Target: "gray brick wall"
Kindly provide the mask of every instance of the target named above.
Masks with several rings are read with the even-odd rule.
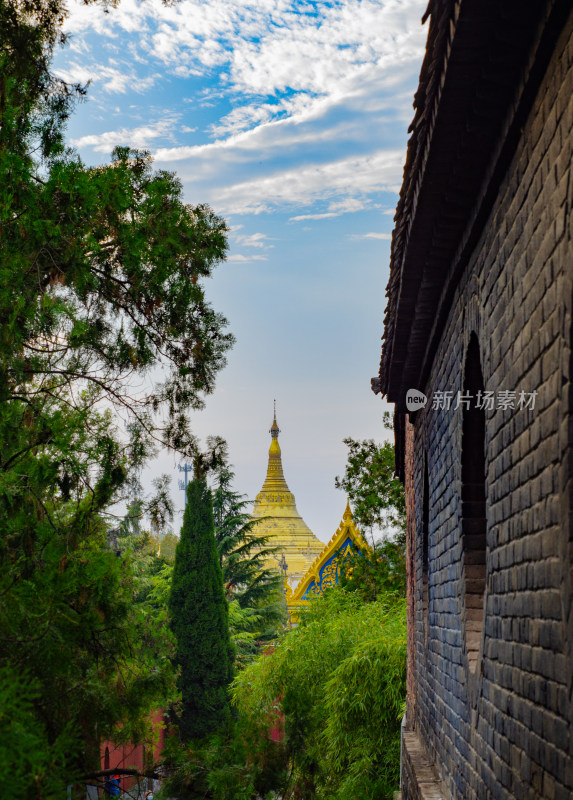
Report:
[[[472,330],[478,335],[485,389],[538,392],[534,410],[495,410],[486,412],[487,568],[482,655],[475,676],[468,667],[464,633],[464,582],[461,531],[461,410],[425,410],[417,415],[414,432],[415,553],[415,697],[409,704],[421,742],[441,777],[444,796],[458,800],[519,799],[569,800],[573,795],[572,697],[571,540],[570,528],[573,422],[571,415],[571,307],[573,296],[572,200],[573,84],[573,37],[570,25],[559,43],[482,236],[461,280],[425,392],[462,390],[465,353]],[[422,599],[422,505],[424,453],[428,453],[430,504],[429,634],[425,645]],[[403,798],[417,797],[406,773]]]

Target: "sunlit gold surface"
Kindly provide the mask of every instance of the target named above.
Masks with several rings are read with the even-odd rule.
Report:
[[[294,496],[290,491],[284,476],[281,457],[281,452],[278,440],[279,429],[275,417],[270,432],[272,437],[269,452],[267,474],[261,490],[256,497],[252,515],[253,518],[268,517],[257,525],[257,532],[271,534],[269,545],[278,546],[282,549],[274,561],[277,567],[283,553],[287,566],[287,577],[290,587],[294,588],[324,547],[324,543],[319,540],[308,527],[297,510]]]
[[[337,583],[337,567],[349,552],[370,550],[354,522],[349,502],[347,503],[342,520],[336,532],[306,572],[293,591],[288,586],[285,593],[291,624],[297,624],[299,620],[301,609],[308,605],[308,600],[305,596],[307,591],[314,595],[322,595],[325,589]],[[330,561],[328,567],[324,566]]]

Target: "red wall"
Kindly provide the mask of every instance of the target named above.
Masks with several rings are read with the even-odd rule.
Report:
[[[100,753],[102,769],[118,769],[118,775],[121,768],[136,769],[143,773],[146,765],[146,756],[148,756],[143,745],[116,745],[111,741],[102,742]],[[159,727],[159,736],[158,741],[153,751],[152,761],[155,763],[159,761],[165,743],[165,731],[163,710],[159,709],[152,716],[153,725]],[[120,786],[123,792],[129,790],[137,781],[136,776],[125,776],[120,778]]]

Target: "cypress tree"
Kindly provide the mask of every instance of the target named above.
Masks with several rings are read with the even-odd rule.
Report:
[[[179,721],[180,733],[183,740],[199,739],[220,729],[230,717],[228,686],[232,678],[233,651],[228,628],[228,608],[224,593],[222,573],[214,533],[212,496],[204,477],[197,474],[187,487],[187,500],[180,540],[177,546],[169,605],[172,629],[177,640],[176,661],[180,668],[179,685],[182,697],[182,706]]]

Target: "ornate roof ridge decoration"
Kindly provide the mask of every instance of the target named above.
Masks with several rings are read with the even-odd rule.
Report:
[[[287,604],[293,623],[298,620],[298,610],[308,602],[308,596],[314,594],[322,594],[324,588],[338,583],[338,572],[340,561],[344,559],[348,549],[371,549],[356,526],[348,500],[342,520],[334,534],[315,559],[294,590],[287,589],[286,596]]]

